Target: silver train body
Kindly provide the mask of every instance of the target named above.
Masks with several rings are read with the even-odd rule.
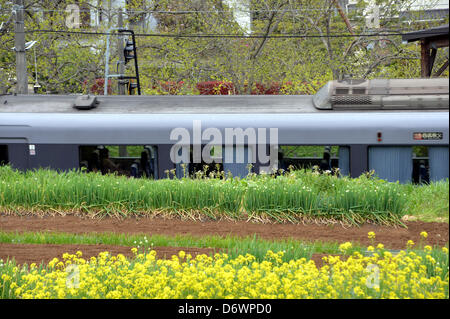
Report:
[[[297,147],[323,146],[326,151],[336,145],[339,149],[331,156],[332,167],[340,169],[342,174],[355,177],[373,169],[380,178],[404,183],[417,182],[422,166],[426,166],[429,181],[448,178],[449,152],[449,79],[397,79],[399,80],[331,81],[314,96],[103,96],[49,95],[0,95],[0,161],[22,170],[44,167],[61,170],[77,169],[89,162],[89,153],[108,146],[140,146],[147,151],[153,178],[164,178],[171,169],[180,175],[180,159],[173,159],[174,144],[182,144],[187,147],[201,149],[211,142],[207,133],[213,131],[221,138],[219,146],[234,150],[233,160],[242,152],[246,154],[243,161],[224,161],[225,152],[217,152],[215,160],[234,175],[244,176],[251,162],[253,172],[260,172],[267,167],[255,154],[270,154],[270,144],[278,144],[278,151]],[[140,165],[140,177],[146,165],[138,155],[113,158],[125,170],[135,164]],[[297,164],[320,164],[320,155],[314,156],[283,158],[286,163]],[[192,156],[181,160],[193,169],[201,167],[206,163],[193,163]],[[174,138],[173,130],[187,132],[188,140]],[[255,146],[251,142],[252,131],[259,143]],[[236,133],[230,141],[226,134],[231,132]],[[245,139],[237,138],[236,134],[244,132]],[[276,132],[276,141],[271,140],[271,132]]]

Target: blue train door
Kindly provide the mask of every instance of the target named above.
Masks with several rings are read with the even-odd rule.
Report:
[[[253,158],[253,150],[251,147],[240,145],[235,146],[225,146],[223,154],[223,167],[225,174],[231,173],[233,177],[237,176],[242,178],[248,175],[248,165],[250,164],[254,165]]]
[[[444,179],[449,177],[449,146],[430,146],[428,149],[429,163],[430,177],[430,181],[436,181]]]
[[[374,170],[376,175],[380,178],[387,181],[405,183],[411,182],[413,165],[412,164],[412,147],[408,146],[375,146],[373,147],[369,147],[369,170]]]
[[[339,167],[340,175],[344,176],[348,176],[350,173],[350,148],[346,146],[340,146],[338,152],[338,163]]]

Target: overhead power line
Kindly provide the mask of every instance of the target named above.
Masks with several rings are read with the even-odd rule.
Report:
[[[360,37],[369,37],[392,36],[401,36],[407,34],[403,32],[387,32],[372,33],[357,33],[353,34],[345,33],[334,33],[326,35],[322,34],[309,34],[305,35],[297,34],[278,34],[274,35],[254,34],[245,35],[241,34],[177,34],[147,33],[136,33],[135,37],[155,37],[178,38],[269,38],[274,39],[297,38],[337,38]],[[51,33],[68,34],[91,35],[103,35],[101,36],[111,35],[115,36],[119,35],[118,33],[104,32],[75,31],[65,30],[45,30],[36,29],[32,30],[26,30],[25,33]],[[433,34],[434,35],[441,35],[441,33],[437,34],[435,31],[431,32],[422,32],[421,35]],[[443,32],[442,35],[445,35],[449,33]]]

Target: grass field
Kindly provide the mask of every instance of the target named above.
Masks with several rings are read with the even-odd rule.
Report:
[[[416,186],[418,185],[407,185],[405,188],[407,189],[408,199],[405,209],[406,214],[414,216],[419,220],[430,222],[433,221],[444,222],[449,223],[449,184],[448,179],[446,181],[442,181],[431,183],[428,185]]]
[[[321,219],[338,220],[355,224],[371,221],[383,224],[398,223],[401,217],[406,214],[431,219],[439,217],[448,221],[448,181],[422,186],[391,183],[372,177],[362,176],[356,179],[307,172],[295,171],[276,177],[265,175],[251,176],[245,179],[233,178],[220,179],[214,178],[148,180],[144,179],[132,179],[121,176],[81,173],[74,171],[62,173],[42,169],[25,173],[13,170],[8,166],[0,168],[0,206],[2,210],[10,212],[77,212],[100,216],[126,216],[161,212],[189,217],[271,220],[281,222],[311,219]]]

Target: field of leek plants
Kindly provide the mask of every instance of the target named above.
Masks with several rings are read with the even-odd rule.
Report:
[[[413,251],[408,248],[394,255],[390,252],[383,249],[381,244],[376,247],[369,246],[372,255],[364,255],[358,252],[349,253],[351,243],[340,244],[341,256],[331,256],[323,257],[325,264],[319,269],[313,261],[302,258],[284,260],[282,251],[276,252],[268,250],[262,261],[249,253],[232,258],[227,253],[218,253],[212,256],[199,255],[195,258],[181,251],[168,260],[156,259],[154,250],[140,251],[136,248],[132,248],[135,257],[129,260],[120,254],[113,256],[107,252],[100,253],[97,257],[84,259],[81,250],[75,254],[64,254],[61,260],[55,258],[46,265],[17,266],[14,262],[0,263],[0,298],[35,298],[39,299],[52,298],[114,298],[168,298],[172,299],[187,298],[266,298],[270,299],[283,298],[324,298],[329,299],[344,298],[420,298],[447,299],[449,295],[448,248],[434,249],[427,245],[419,251]]]
[[[264,175],[252,175],[244,179],[232,178],[205,177],[155,180],[127,178],[123,176],[103,175],[96,173],[82,173],[75,171],[61,173],[45,169],[23,172],[0,166],[0,210],[10,213],[81,213],[99,217],[108,216],[126,217],[132,215],[143,215],[165,214],[195,219],[218,219],[222,218],[284,222],[293,222],[310,219],[358,224],[364,222],[374,222],[382,224],[400,223],[400,218],[405,214],[412,215],[415,208],[409,205],[411,198],[415,198],[432,186],[439,200],[433,204],[440,205],[438,209],[448,216],[448,180],[426,186],[404,185],[383,181],[367,174],[355,179],[311,172],[296,171],[288,172],[280,176]]]

